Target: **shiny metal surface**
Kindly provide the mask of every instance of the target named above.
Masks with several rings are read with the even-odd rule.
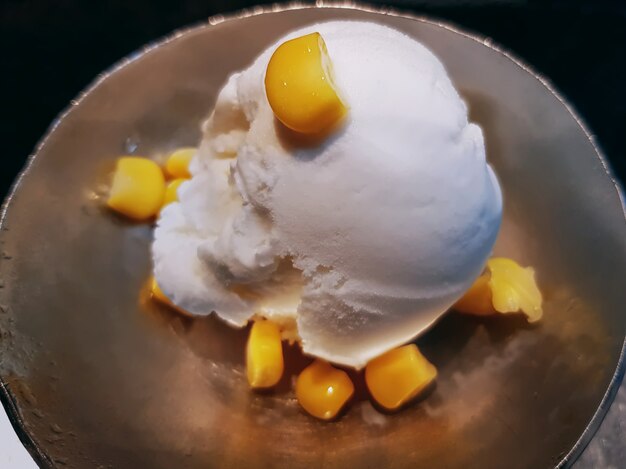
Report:
[[[60,467],[171,468],[247,467],[332,468],[532,468],[551,467],[562,461],[586,429],[590,438],[600,418],[587,427],[615,376],[626,330],[626,225],[620,196],[592,142],[565,104],[538,79],[506,55],[480,41],[432,22],[350,9],[325,8],[292,10],[241,17],[191,29],[129,60],[99,80],[53,128],[9,199],[0,234],[1,376],[7,390],[4,399],[35,446],[41,464]],[[150,272],[150,227],[126,223],[102,210],[95,190],[119,153],[153,154],[198,141],[200,120],[210,111],[214,98],[228,74],[247,65],[267,45],[287,31],[312,22],[336,18],[373,20],[391,25],[422,41],[441,58],[470,107],[471,117],[484,127],[489,157],[503,183],[506,219],[495,251],[535,266],[546,297],[545,321],[532,328],[519,318],[479,319],[450,314],[417,343],[441,372],[437,386],[427,399],[393,416],[377,412],[360,393],[352,408],[335,424],[318,423],[299,410],[287,378],[273,395],[255,395],[247,389],[243,367],[245,331],[235,331],[213,319],[191,320],[143,303],[140,293]],[[287,365],[291,371],[302,367],[305,359],[296,356]]]

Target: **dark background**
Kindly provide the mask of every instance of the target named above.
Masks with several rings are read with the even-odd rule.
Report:
[[[11,183],[49,124],[96,75],[141,46],[185,25],[205,21],[209,16],[265,2],[242,0],[229,1],[183,0],[165,2],[143,0],[0,0],[0,88],[2,94],[0,132],[0,199],[4,197]],[[513,52],[550,80],[570,101],[583,117],[610,160],[615,172],[622,180],[626,180],[626,1],[610,0],[531,0],[487,1],[432,0],[375,2],[442,19],[487,36]]]

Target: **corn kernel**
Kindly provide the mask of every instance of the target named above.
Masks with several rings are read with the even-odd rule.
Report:
[[[437,377],[437,370],[420,352],[415,344],[409,344],[390,351],[368,363],[365,370],[365,378],[367,386],[373,398],[383,407],[388,410],[395,410],[419,395]]]
[[[250,386],[257,389],[264,388],[268,388],[276,385],[282,376],[284,368],[281,334],[279,327],[273,322],[265,320],[260,320],[253,323],[247,343],[246,354],[247,378]]]
[[[542,295],[536,284],[534,270],[530,267],[524,268],[511,259],[503,258],[493,258],[488,261],[487,265],[491,273],[489,283],[493,297],[492,301],[495,310],[501,313],[522,312],[527,316],[528,322],[536,322],[542,317]]]
[[[146,158],[134,157],[120,157],[117,162],[107,204],[110,208],[128,217],[138,220],[146,220],[156,215],[159,211],[163,201],[165,190],[165,182],[161,168],[154,162]]]
[[[453,308],[458,311],[464,313],[476,315],[490,315],[496,313],[492,303],[492,292],[489,284],[490,274],[486,273],[479,277],[461,299],[457,301]]]
[[[185,179],[175,179],[167,183],[162,207],[164,207],[169,204],[173,202],[178,201],[178,195],[177,191],[181,184],[187,180]]]
[[[310,415],[323,420],[329,420],[335,418],[354,393],[354,385],[345,371],[335,368],[325,361],[318,359],[301,372],[296,381],[296,395],[299,403]]]
[[[265,86],[267,98],[276,117],[287,127],[297,132],[308,134],[318,134],[331,128],[343,118],[347,110],[334,85],[332,74],[332,65],[322,36],[316,32],[287,41],[279,46],[270,59],[265,76]]]
[[[191,177],[189,170],[189,165],[192,158],[196,152],[196,148],[190,147],[185,147],[176,150],[169,155],[166,162],[165,169],[167,176],[173,179],[181,178],[183,179],[187,179]]]
[[[499,313],[516,313],[520,311],[526,315],[529,322],[536,322],[542,317],[542,295],[536,284],[534,269],[522,267],[513,260],[505,258],[492,258],[487,263],[487,272],[479,277],[469,290],[465,294],[453,307],[458,311],[464,313],[478,315],[485,315]]]

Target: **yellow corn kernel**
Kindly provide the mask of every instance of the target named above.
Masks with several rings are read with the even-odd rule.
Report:
[[[542,317],[542,295],[536,284],[534,270],[530,267],[524,268],[511,259],[505,258],[492,258],[487,263],[486,273],[480,276],[472,286],[454,306],[457,311],[464,313],[478,315],[486,315],[498,313],[516,313],[520,311],[526,315],[529,322],[536,322]]]
[[[162,206],[165,190],[165,182],[162,170],[154,161],[144,158],[127,156],[118,158],[107,204],[110,208],[130,218],[138,220],[146,220],[156,215]]]
[[[166,162],[165,169],[168,176],[173,179],[179,178],[186,179],[190,178],[189,165],[192,158],[196,152],[196,148],[190,147],[185,147],[176,150],[169,155]]]
[[[390,410],[395,410],[419,395],[437,377],[437,370],[420,352],[415,344],[409,344],[390,351],[368,363],[365,370],[365,378],[367,386],[373,398],[384,408]]]
[[[178,196],[177,192],[179,187],[182,183],[186,181],[186,179],[175,179],[167,183],[162,207],[164,207],[169,204],[173,202],[178,201]]]
[[[458,311],[464,313],[476,315],[490,315],[496,313],[492,303],[492,292],[489,284],[490,274],[486,273],[479,277],[461,299],[457,301],[453,308]]]
[[[354,391],[354,385],[345,371],[335,368],[325,361],[318,359],[301,372],[296,381],[296,395],[299,403],[310,415],[323,420],[330,420],[336,416],[353,395]]]
[[[282,343],[280,329],[275,323],[265,320],[258,320],[253,323],[247,343],[246,354],[247,378],[250,386],[257,389],[268,388],[276,385],[281,378],[284,370]]]
[[[534,269],[530,267],[524,268],[511,259],[503,258],[491,258],[487,264],[491,274],[489,284],[492,294],[492,302],[495,310],[501,313],[522,312],[527,316],[528,322],[536,322],[542,317],[542,295],[536,284]]]
[[[266,94],[270,105],[276,117],[287,127],[297,132],[308,134],[318,134],[331,128],[341,120],[347,110],[334,85],[332,73],[332,65],[322,36],[316,32],[284,42],[276,49],[270,60],[266,71],[265,82]]]

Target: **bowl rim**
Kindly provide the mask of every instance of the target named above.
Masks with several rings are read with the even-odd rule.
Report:
[[[440,19],[411,13],[397,8],[344,1],[332,1],[316,0],[315,5],[296,2],[256,6],[224,14],[216,14],[203,21],[197,22],[174,30],[170,33],[150,42],[116,62],[91,81],[66,108],[61,111],[48,127],[12,184],[0,208],[0,233],[3,229],[11,201],[22,184],[24,178],[28,175],[37,156],[46,144],[51,135],[67,116],[102,83],[112,75],[148,54],[186,35],[196,33],[228,21],[287,11],[320,8],[352,10],[403,18],[441,28],[447,31],[479,43],[505,58],[537,80],[542,85],[561,103],[578,125],[591,145],[606,174],[611,181],[620,201],[625,222],[626,220],[626,197],[604,154],[585,123],[572,106],[548,79],[488,37],[475,32],[470,32]],[[626,334],[615,371],[598,407],[573,447],[561,457],[555,468],[571,467],[592,439],[605,417],[623,380],[626,369]],[[0,400],[19,439],[39,467],[50,468],[57,467],[52,458],[46,453],[26,427],[22,418],[15,396],[8,387],[4,378],[0,375]]]

